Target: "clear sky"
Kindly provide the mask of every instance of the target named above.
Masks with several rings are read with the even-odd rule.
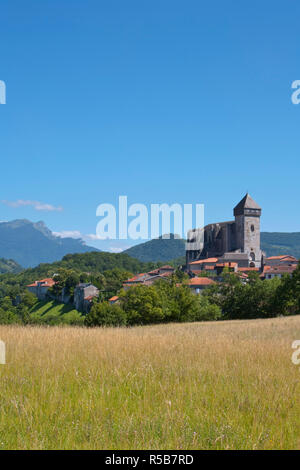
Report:
[[[84,235],[96,232],[96,205],[106,202],[116,204],[119,195],[128,195],[128,203],[205,203],[205,223],[232,219],[232,207],[248,192],[263,208],[262,231],[300,231],[299,206],[300,195],[299,168],[300,107],[291,103],[291,83],[300,78],[300,3],[292,0],[254,0],[247,2],[236,0],[203,1],[199,0],[71,0],[3,0],[0,7],[0,77],[7,85],[7,105],[0,105],[1,202],[0,220],[27,218],[34,221],[43,220],[55,232],[76,231]],[[95,246],[112,250],[125,246],[120,243],[87,242]],[[33,202],[12,204],[16,200]]]

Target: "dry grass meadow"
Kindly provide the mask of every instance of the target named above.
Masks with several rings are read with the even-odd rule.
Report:
[[[300,316],[266,320],[217,322],[190,324],[175,324],[125,329],[92,329],[61,327],[30,327],[0,326],[0,339],[6,342],[8,364],[0,366],[0,449],[300,449],[300,367],[291,363],[291,343],[300,337]]]

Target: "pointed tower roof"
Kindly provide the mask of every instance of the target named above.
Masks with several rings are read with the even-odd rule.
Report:
[[[253,209],[260,210],[261,212],[261,207],[253,200],[251,196],[247,193],[244,197],[237,205],[234,209],[234,215],[241,215],[244,213],[244,209]]]

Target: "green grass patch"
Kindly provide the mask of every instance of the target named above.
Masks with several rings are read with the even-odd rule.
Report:
[[[30,310],[30,322],[34,324],[42,324],[57,325],[61,324],[74,325],[83,325],[84,316],[73,307],[72,305],[59,303],[53,300],[51,301],[38,301]]]

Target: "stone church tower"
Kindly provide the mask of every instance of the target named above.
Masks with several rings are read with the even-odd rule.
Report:
[[[259,267],[261,263],[262,253],[260,247],[260,225],[261,209],[248,193],[247,194],[234,209],[235,222],[236,242],[238,248],[240,249],[241,253],[247,253],[249,260],[249,266]]]
[[[263,254],[260,248],[260,219],[262,210],[258,204],[247,193],[234,209],[235,220],[227,222],[223,222],[210,224],[201,229],[194,229],[189,231],[186,246],[186,264],[188,268],[190,262],[208,258],[218,258],[220,262],[237,262],[239,266],[261,268]]]

